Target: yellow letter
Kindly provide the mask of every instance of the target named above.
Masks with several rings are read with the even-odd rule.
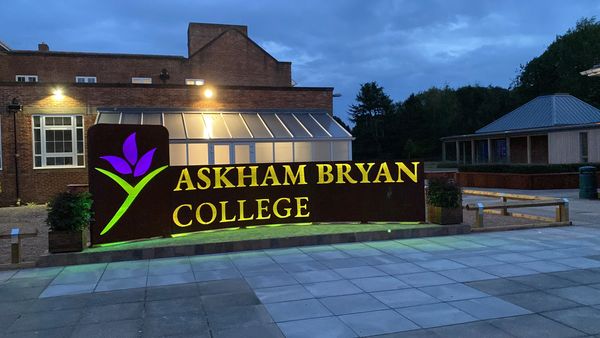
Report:
[[[291,214],[291,208],[283,208],[284,211],[285,209],[286,214],[282,216],[278,209],[278,205],[281,201],[285,201],[288,203],[290,203],[290,199],[288,198],[280,198],[276,200],[273,205],[273,212],[277,218],[286,218],[290,216]]]
[[[394,182],[391,176],[387,163],[384,162],[380,164],[380,167],[376,177],[374,181],[372,182],[377,183],[381,183],[380,179],[381,175],[385,177],[385,182],[383,183],[394,183]]]
[[[180,209],[184,207],[189,208],[190,212],[192,209],[192,205],[190,204],[182,204],[175,209],[172,216],[173,220],[173,221],[177,226],[182,227],[186,227],[191,225],[192,224],[192,220],[185,224],[183,224],[179,221],[179,217],[178,214]]]
[[[308,210],[308,204],[307,206],[308,201],[308,197],[296,197],[297,211],[295,218],[296,217],[308,217],[310,216],[310,212]],[[306,209],[306,213],[304,215],[301,211]],[[301,202],[304,201],[304,203]]]
[[[250,174],[247,175],[243,173],[246,166],[239,166],[241,167],[237,167],[238,171],[238,186],[236,187],[246,187],[244,180],[246,179],[250,179],[251,180],[250,187],[254,187],[258,186],[257,181],[257,170],[258,166],[250,166]]]
[[[267,180],[271,180],[271,186],[280,186],[281,184],[278,179],[274,169],[274,165],[271,165],[267,167],[267,172],[266,170],[265,176],[260,186],[269,186],[269,184],[267,184]]]
[[[256,199],[258,213],[256,219],[259,220],[263,220],[270,219],[271,215],[268,213],[268,209],[269,199]],[[267,206],[262,206],[263,202],[267,202]],[[264,217],[263,215],[263,211],[267,213]]]
[[[299,181],[298,185],[307,184],[305,180],[305,173],[304,168],[305,170],[306,165],[303,164],[298,166],[298,170],[296,171],[295,176],[290,165],[285,165],[283,166],[285,170],[285,176],[284,185],[290,185],[290,183],[288,183],[288,178],[290,179],[291,183],[291,184],[295,185],[297,180],[300,180]]]
[[[204,225],[212,223],[216,219],[217,215],[217,209],[213,204],[208,202],[204,202],[197,207],[196,212],[196,218],[199,223]],[[206,205],[211,209],[211,211],[212,215],[209,221],[205,221],[202,219],[201,212],[202,207]]]
[[[400,162],[396,162],[396,163],[398,167],[398,179],[396,182],[400,183],[404,182],[401,177],[401,173],[403,172],[407,175],[408,175],[411,180],[416,183],[418,178],[417,176],[418,174],[418,166],[419,162],[410,162],[413,164],[414,168],[414,172],[412,172],[408,169],[404,163]]]
[[[221,174],[221,169],[224,169],[221,167],[214,167],[215,177],[215,183],[214,187],[217,188],[234,188],[235,186],[225,177],[229,171],[230,171],[234,168],[232,167],[225,167],[225,171]],[[221,183],[225,184],[224,185],[223,187]]]
[[[364,167],[365,163],[357,163],[355,164],[361,173],[362,177],[360,183],[370,183],[368,175],[374,164],[375,163],[368,163],[367,166],[368,166],[366,170]]]
[[[227,210],[226,204],[227,206],[228,201],[220,201],[221,209],[221,216],[220,223],[224,223],[236,221],[236,216],[231,217],[233,218],[228,219],[226,214]]]
[[[246,200],[238,200],[239,208],[239,216],[238,221],[246,221],[253,220],[254,218],[254,214],[252,214],[248,217],[247,217],[244,215],[245,205]]]
[[[329,184],[333,182],[334,178],[333,174],[332,173],[333,168],[332,165],[328,164],[317,164],[318,172],[318,180],[317,184]]]
[[[187,187],[184,189],[187,191],[196,189],[192,181],[187,168],[183,168],[181,172],[176,188],[172,191],[181,191],[181,185],[185,183]]]
[[[210,172],[210,168],[207,167],[203,167],[198,170],[197,175],[200,180],[206,184],[204,185],[199,184],[201,183],[197,183],[197,188],[201,190],[204,190],[210,188],[211,182],[210,178],[207,176]]]
[[[346,163],[336,163],[337,171],[337,179],[336,183],[341,184],[345,183],[344,178],[346,179],[348,183],[352,184],[356,184],[358,182],[350,176],[351,166],[350,164]]]

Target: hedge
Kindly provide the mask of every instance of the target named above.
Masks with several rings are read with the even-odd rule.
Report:
[[[463,165],[458,167],[459,172],[480,172],[503,173],[519,173],[524,174],[547,173],[557,173],[578,172],[580,167],[587,166],[593,166],[600,169],[600,163],[574,163],[572,164],[565,164],[523,165],[494,164],[472,165]]]

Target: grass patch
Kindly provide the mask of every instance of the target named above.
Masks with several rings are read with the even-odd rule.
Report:
[[[339,224],[297,224],[271,225],[252,227],[241,229],[225,229],[199,232],[177,235],[173,238],[164,238],[127,242],[113,243],[86,249],[85,252],[94,252],[135,249],[156,247],[228,242],[277,238],[281,238],[328,234],[382,231],[429,227],[436,226],[429,224],[405,223],[379,223],[367,224],[347,223]]]

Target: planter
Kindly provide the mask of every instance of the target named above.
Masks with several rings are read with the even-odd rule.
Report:
[[[88,233],[87,229],[80,231],[50,231],[48,234],[49,250],[51,253],[74,252],[78,252],[83,251],[84,248],[87,247],[88,239]]]
[[[463,221],[463,215],[461,207],[455,208],[447,208],[439,207],[428,205],[427,208],[428,217],[428,221],[431,223],[443,225],[456,224],[461,224]]]

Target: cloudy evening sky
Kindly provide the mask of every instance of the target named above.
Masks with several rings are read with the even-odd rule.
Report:
[[[394,100],[403,100],[412,92],[422,91],[432,86],[448,85],[454,87],[470,84],[509,86],[521,64],[540,54],[555,37],[574,25],[579,18],[600,14],[600,1],[572,1],[414,0],[410,1],[392,0],[305,0],[301,1],[231,0],[111,1],[26,1],[6,1],[0,14],[0,39],[14,49],[36,49],[39,42],[46,41],[52,50],[162,54],[187,56],[186,33],[188,22],[226,23],[248,25],[250,37],[279,60],[293,62],[293,79],[301,86],[332,86],[342,97],[334,99],[335,114],[346,119],[348,107],[352,103],[361,83],[375,81],[383,85]]]

